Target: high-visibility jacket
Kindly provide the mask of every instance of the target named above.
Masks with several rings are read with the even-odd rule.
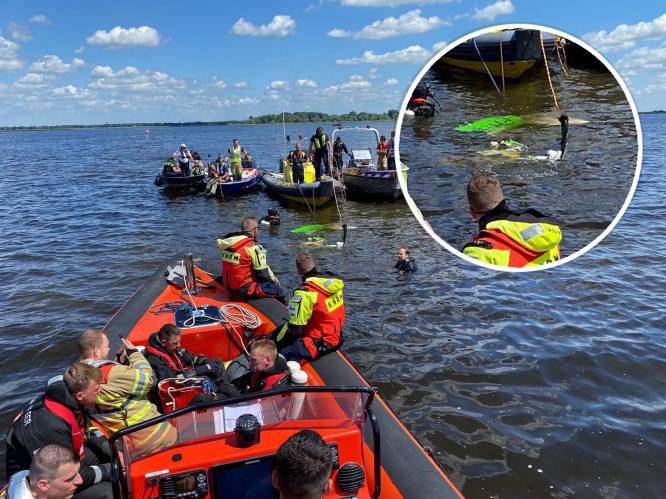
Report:
[[[236,147],[230,147],[228,151],[229,152],[230,162],[233,163],[241,164],[242,162],[242,148],[240,144]]]
[[[249,233],[245,232],[229,233],[222,239],[217,239],[217,245],[221,252],[222,262],[222,272],[224,285],[231,291],[240,293],[246,296],[263,296],[263,292],[258,285],[259,282],[265,282],[274,281],[275,277],[267,262],[267,252]]]
[[[311,137],[311,141],[313,142],[315,149],[317,152],[321,152],[326,146],[327,142],[327,138],[326,134],[322,134],[320,138],[316,134]]]
[[[128,356],[129,366],[108,360],[84,360],[89,364],[100,368],[103,376],[99,395],[96,402],[96,413],[90,415],[102,428],[111,433],[146,420],[159,416],[160,412],[154,404],[148,400],[149,394],[155,382],[155,375],[152,368],[141,352],[135,351]],[[172,445],[175,441],[175,429],[166,421],[146,429],[138,431],[130,436],[135,447],[147,451],[153,450],[168,445]]]
[[[472,242],[467,244],[463,249],[463,253],[481,261],[495,265],[521,268],[521,267],[541,265],[557,261],[560,257],[559,244],[562,239],[561,229],[536,210],[530,210],[520,213],[509,211],[504,200],[498,209],[493,210],[488,217],[482,217],[480,221],[481,229]]]
[[[344,324],[345,314],[343,292],[344,282],[330,273],[311,273],[304,275],[304,280],[298,289],[296,289],[289,303],[290,318],[286,328],[290,326],[302,326],[304,330],[302,337],[303,342],[312,357],[316,359],[323,354],[338,348],[342,343],[342,329]]]

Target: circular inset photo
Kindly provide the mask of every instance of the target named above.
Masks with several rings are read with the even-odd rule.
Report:
[[[621,218],[633,195],[641,168],[642,140],[636,105],[619,75],[595,50],[570,35],[554,29],[532,25],[504,25],[477,31],[447,46],[422,69],[404,99],[398,121],[397,155],[399,168],[409,167],[409,185],[399,175],[408,205],[429,234],[454,254],[485,267],[513,271],[526,271],[552,267],[574,259],[601,241]]]

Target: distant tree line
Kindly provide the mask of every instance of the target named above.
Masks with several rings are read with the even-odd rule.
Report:
[[[165,122],[113,124],[109,123],[97,125],[54,125],[32,126],[12,126],[0,127],[0,131],[41,130],[102,128],[112,128],[135,127],[148,128],[165,126],[166,127],[200,126],[242,124],[282,124],[283,117],[281,113],[263,115],[255,117],[251,116],[245,120],[174,122]],[[398,110],[390,110],[385,113],[350,112],[338,115],[334,115],[318,112],[306,112],[284,113],[284,118],[285,123],[317,123],[332,122],[330,123],[360,121],[365,122],[372,121],[393,120],[398,118]]]

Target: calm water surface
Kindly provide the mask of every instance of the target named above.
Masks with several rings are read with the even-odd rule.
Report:
[[[553,83],[560,109],[555,111],[545,70],[532,70],[532,77],[518,83],[507,83],[505,96],[498,94],[487,77],[470,78],[430,71],[425,76],[443,109],[432,118],[405,118],[400,135],[400,159],[411,167],[409,192],[438,235],[460,250],[479,228],[469,214],[464,188],[472,173],[489,173],[497,176],[503,185],[505,195],[513,209],[535,208],[558,220],[564,234],[561,246],[562,255],[566,256],[584,247],[605,229],[618,212],[628,194],[636,167],[638,147],[636,129],[630,107],[620,86],[610,73],[571,68],[568,77],[555,68]],[[466,133],[453,131],[459,125],[490,116],[500,116],[509,114],[525,116],[527,125],[491,135],[482,132]],[[565,111],[572,119],[586,120],[586,124],[570,125],[567,151],[564,160],[557,162],[530,159],[535,156],[545,156],[548,150],[559,150],[560,126],[546,126],[534,122],[547,116],[553,120]],[[480,154],[489,151],[491,140],[512,139],[527,145],[527,151],[513,157]]]
[[[663,326],[666,273],[660,256],[666,243],[666,215],[661,178],[666,150],[666,118],[655,115],[643,117],[646,150],[643,175],[632,206],[612,235],[585,256],[552,271],[521,275],[489,272],[460,261],[431,241],[414,221],[405,204],[348,204],[347,215],[351,228],[345,249],[311,248],[322,267],[336,270],[346,279],[347,325],[346,353],[384,396],[422,443],[431,446],[449,475],[467,497],[662,497],[666,440],[666,340]],[[0,365],[0,427],[4,432],[20,404],[39,392],[48,377],[62,372],[76,357],[75,339],[87,327],[101,327],[155,269],[175,252],[188,249],[203,257],[208,270],[219,271],[219,259],[214,241],[217,236],[236,229],[239,219],[248,212],[260,216],[277,203],[262,193],[226,202],[196,196],[166,197],[151,184],[162,160],[182,142],[204,153],[218,154],[237,135],[263,165],[273,166],[281,152],[281,126],[154,128],[146,140],[143,129],[91,130],[0,134],[5,173],[0,188],[0,230],[3,236],[0,257],[0,345],[5,358]],[[302,239],[287,230],[306,223],[337,221],[335,206],[319,210],[315,216],[281,206],[282,225],[276,232],[262,231],[261,240],[269,249],[269,261],[286,286],[296,286],[293,256],[304,248]],[[393,273],[394,254],[400,244],[409,243],[422,271],[404,280]],[[380,132],[389,133],[392,123],[379,123]],[[327,232],[329,243],[340,239],[338,232]],[[309,137],[314,127],[302,126],[302,132]]]

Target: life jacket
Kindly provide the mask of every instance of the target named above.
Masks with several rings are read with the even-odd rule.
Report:
[[[85,429],[85,421],[82,415],[78,417],[71,409],[64,405],[47,396],[44,396],[43,401],[44,406],[51,412],[68,423],[71,429],[72,440],[73,444],[73,449],[78,451],[80,459],[83,459],[84,455]]]
[[[260,289],[255,280],[252,269],[252,260],[247,250],[254,246],[258,252],[263,252],[265,256],[265,250],[258,244],[254,238],[244,232],[227,235],[224,239],[218,240],[218,247],[221,251],[222,265],[222,272],[224,285],[231,291],[238,291],[246,295],[250,296],[255,294],[260,295]]]
[[[559,246],[562,236],[560,228],[556,225],[544,222],[539,223],[502,220],[496,220],[488,223],[475,237],[473,241],[463,248],[463,253],[481,261],[495,265],[520,268],[528,266],[541,265],[557,261],[560,257]]]
[[[384,142],[385,143],[379,143],[377,147],[377,151],[378,155],[380,155],[384,156],[387,154],[388,150],[388,143]]]
[[[232,157],[230,158],[230,162],[233,163],[240,163],[242,162],[241,153],[241,148],[240,144],[237,148],[233,147],[233,146],[228,150],[232,153]]]
[[[250,391],[265,391],[269,390],[288,378],[289,374],[286,360],[280,354],[271,368],[262,372],[253,372],[250,381]]]
[[[185,367],[182,363],[180,359],[177,355],[172,356],[167,353],[163,351],[148,345],[146,347],[146,351],[165,360],[174,371],[174,372],[179,373],[185,371]]]
[[[292,150],[289,155],[289,158],[292,162],[293,163],[299,160],[300,163],[303,163],[306,157],[305,153],[302,149],[300,152],[300,155],[296,155],[297,151],[296,150]]]
[[[342,328],[344,323],[345,311],[342,291],[344,284],[341,279],[333,277],[322,277],[316,276],[307,278],[298,289],[317,294],[317,298],[313,306],[311,316],[306,325],[303,340],[305,346],[313,358],[317,358],[322,354],[337,349],[342,343]]]
[[[312,140],[315,146],[315,148],[318,152],[322,150],[326,145],[327,143],[327,139],[326,134],[321,134],[321,139],[315,135],[313,135]]]

